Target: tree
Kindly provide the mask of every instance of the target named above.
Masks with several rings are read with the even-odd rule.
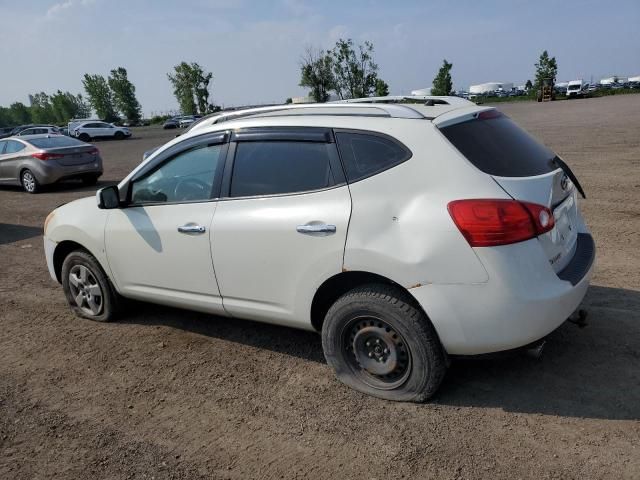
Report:
[[[389,95],[389,88],[387,83],[381,79],[377,78],[375,85],[375,96],[380,97]]]
[[[141,115],[141,107],[135,95],[135,86],[128,80],[126,68],[119,67],[116,69],[111,70],[108,80],[108,84],[112,92],[114,104],[118,111],[127,119],[136,122],[140,121]]]
[[[545,79],[551,79],[552,85],[551,83],[552,88],[557,74],[557,63],[555,57],[549,57],[548,53],[545,49],[541,55],[540,54],[539,60],[535,65],[536,70],[535,77],[535,90],[541,90],[543,81]]]
[[[310,95],[316,102],[323,103],[329,100],[330,96],[330,92],[334,87],[334,78],[332,69],[333,63],[331,55],[323,50],[316,50],[309,46],[301,62],[301,77],[299,85],[303,87],[307,87],[311,89]]]
[[[199,112],[203,115],[207,113],[209,104],[208,100],[210,95],[209,90],[209,85],[213,77],[212,73],[205,73],[201,66],[195,62],[190,64],[182,62],[174,67],[174,73],[168,73],[167,75],[174,88],[174,93],[183,114],[188,115],[193,115]]]
[[[285,100],[285,104],[292,104],[292,99],[293,98],[289,97]]]
[[[526,84],[525,85],[525,89],[528,91],[532,89],[533,85],[531,81],[532,80],[527,80]]]
[[[106,79],[100,75],[93,75],[85,74],[82,82],[88,97],[89,103],[97,113],[98,117],[105,121],[110,122],[118,119],[113,102],[113,96]]]
[[[32,121],[31,119],[30,110],[22,102],[16,102],[11,104],[9,108],[9,114],[11,121],[11,125],[18,125],[30,123]]]
[[[433,81],[433,83],[431,91],[432,95],[441,95],[445,96],[450,95],[453,89],[452,79],[451,75],[452,63],[447,62],[445,58],[442,65]]]
[[[49,96],[44,91],[33,95],[29,95],[31,121],[35,123],[55,123],[56,120],[50,100]]]
[[[344,40],[339,38],[334,48],[330,53],[334,79],[333,84],[333,88],[337,94],[341,99],[350,98],[360,98],[370,96],[374,91],[376,86],[378,66],[374,63],[373,56],[374,48],[371,42],[365,41],[364,44],[358,45],[358,53],[354,49],[354,45],[352,39]]]
[[[59,90],[57,92],[49,97],[54,118],[55,123],[61,124],[66,123],[73,118],[86,118],[90,116],[91,112],[89,107],[84,101],[80,94],[74,96],[74,95],[69,92],[63,92]]]

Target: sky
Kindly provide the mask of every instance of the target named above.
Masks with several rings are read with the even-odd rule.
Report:
[[[81,80],[84,73],[108,75],[109,70],[121,66],[127,70],[146,116],[178,108],[166,75],[180,61],[197,62],[213,75],[210,100],[223,107],[263,103],[279,103],[288,98],[307,94],[299,85],[300,61],[306,47],[330,49],[339,38],[352,38],[355,42],[372,41],[380,77],[389,84],[391,94],[409,94],[411,90],[429,87],[444,58],[453,63],[452,75],[455,89],[467,89],[470,84],[496,81],[523,84],[534,76],[534,63],[545,48],[559,62],[558,81],[640,75],[640,0],[572,1],[412,0],[153,0],[0,0],[0,105],[6,106],[18,100],[28,105],[28,93],[66,91],[84,94]]]

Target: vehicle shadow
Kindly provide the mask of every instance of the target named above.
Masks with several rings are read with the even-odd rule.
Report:
[[[155,326],[159,325],[166,326],[213,338],[216,338],[257,348],[265,349],[307,360],[321,363],[325,362],[322,350],[320,337],[317,333],[280,326],[240,319],[230,318],[189,311],[134,301],[129,301],[130,311],[119,323]]]
[[[567,322],[549,336],[542,357],[538,360],[522,355],[491,359],[461,360],[453,362],[436,400],[440,404],[456,406],[496,408],[511,412],[619,420],[640,420],[640,291],[596,286],[591,286],[582,305],[589,313],[587,327],[583,329]]]
[[[8,244],[27,239],[39,236],[43,234],[43,229],[39,227],[34,227],[22,225],[12,224],[0,223],[0,245]]]
[[[548,337],[545,351],[539,360],[520,353],[505,354],[495,358],[453,359],[444,382],[431,403],[460,407],[495,408],[510,412],[618,420],[640,420],[640,291],[592,286],[582,306],[589,310],[588,325],[584,330],[567,322]],[[135,302],[133,310],[121,323],[148,325],[162,325],[317,362],[325,363],[319,334],[238,319],[230,319]]]

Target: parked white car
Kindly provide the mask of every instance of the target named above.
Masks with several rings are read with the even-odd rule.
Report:
[[[568,82],[566,92],[566,96],[569,98],[575,98],[584,96],[585,85],[582,79],[578,80],[573,80]]]
[[[54,135],[61,135],[62,133],[58,127],[50,125],[49,126],[45,125],[37,126],[30,127],[20,131],[16,136],[24,136],[45,134]]]
[[[389,400],[422,401],[434,394],[444,377],[449,355],[475,355],[532,345],[557,328],[577,309],[587,290],[594,266],[595,246],[578,208],[579,183],[563,161],[496,110],[453,97],[424,97],[421,104],[351,103],[284,106],[241,111],[206,118],[188,132],[155,151],[116,186],[102,188],[95,197],[80,199],[55,209],[46,219],[44,241],[48,269],[53,279],[61,283],[69,305],[81,317],[103,322],[115,318],[124,297],[237,318],[245,318],[321,332],[324,354],[340,380],[357,390]],[[372,101],[403,101],[392,97]]]
[[[69,131],[71,135],[83,141],[87,142],[95,138],[112,138],[120,140],[125,139],[131,136],[130,130],[126,127],[119,127],[109,123],[98,121],[87,121],[74,125],[72,130]]]

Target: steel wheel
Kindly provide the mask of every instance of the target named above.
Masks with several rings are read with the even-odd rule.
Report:
[[[37,181],[35,177],[31,171],[25,170],[22,174],[22,183],[25,190],[29,193],[34,193],[37,188]]]
[[[349,322],[343,330],[342,342],[350,368],[363,382],[375,388],[387,390],[396,388],[404,383],[411,373],[412,362],[411,351],[401,335],[382,319],[374,317],[357,317]]]
[[[86,266],[78,264],[74,266],[70,269],[68,278],[69,282],[69,288],[72,296],[78,308],[88,315],[97,316],[102,312],[103,306],[103,293],[99,284],[94,275]]]

